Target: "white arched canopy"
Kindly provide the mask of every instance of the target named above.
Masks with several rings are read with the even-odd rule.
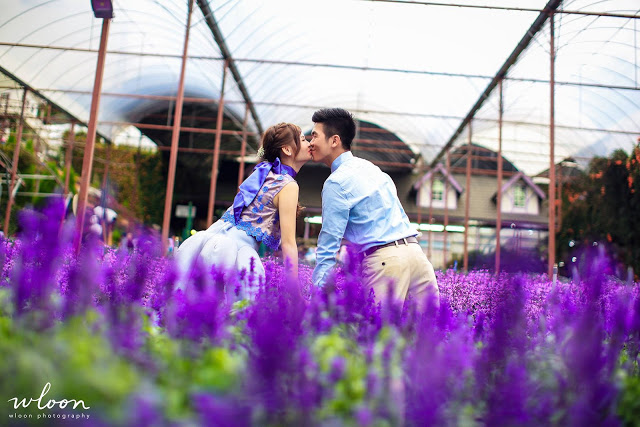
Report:
[[[248,122],[253,131],[280,121],[291,121],[308,130],[315,108],[339,106],[351,110],[358,119],[381,126],[396,135],[429,163],[448,145],[466,144],[467,132],[454,133],[549,2],[545,0],[471,0],[452,2],[343,0],[204,0],[195,2],[184,96],[219,99],[225,51],[212,35],[211,20],[215,21],[239,75],[226,78],[225,109],[229,116],[241,121],[248,95],[257,116]],[[640,133],[640,37],[639,6],[636,0],[570,0],[561,2],[554,16],[555,50],[556,160],[571,156],[584,163],[594,155],[605,155],[618,148],[630,150]],[[100,20],[94,18],[89,1],[63,0],[3,0],[0,18],[0,68],[23,81],[82,121],[88,120],[100,32]],[[100,116],[102,123],[135,122],[153,106],[149,99],[127,98],[127,94],[176,96],[187,15],[187,0],[117,0],[109,38]],[[549,167],[550,31],[548,19],[504,76],[503,152],[506,157],[527,174],[534,175]],[[479,108],[472,123],[473,142],[495,150],[497,146],[498,95],[494,89]],[[99,132],[110,137],[121,130],[118,126],[102,124]],[[242,92],[235,76],[240,78],[247,93]],[[202,10],[211,10],[211,16],[205,17]]]

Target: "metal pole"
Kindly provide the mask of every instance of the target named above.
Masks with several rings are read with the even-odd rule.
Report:
[[[416,199],[417,207],[417,218],[418,228],[419,230],[420,226],[422,219],[422,212],[421,199],[422,185],[418,190]]]
[[[167,130],[173,130],[173,125],[162,125],[146,123],[135,123],[119,121],[100,121],[99,124],[117,126],[134,126],[140,129]],[[217,129],[204,128],[181,126],[179,130],[182,132],[190,132],[208,134],[217,134]],[[223,130],[220,131],[224,135],[242,135],[242,130]],[[247,135],[257,135],[253,132],[247,132]],[[183,98],[183,103],[189,101],[185,98]],[[171,121],[170,117],[167,121]]]
[[[561,161],[558,168],[557,183],[558,181],[557,190],[557,208],[556,212],[557,224],[557,230],[560,230],[562,227],[562,190],[563,184],[562,165]]]
[[[210,193],[209,198],[207,218],[207,225],[210,225],[213,221],[213,215],[217,183],[218,168],[222,132],[217,132],[216,134],[211,173]],[[222,129],[224,106],[224,95],[226,76],[227,75],[228,61],[224,61],[223,74],[217,117],[216,130],[220,131]]]
[[[202,148],[178,147],[178,152],[208,154],[212,154],[216,151],[212,148],[210,149]],[[220,154],[225,154],[239,156],[241,151],[234,150],[219,150]],[[163,151],[170,151],[171,147],[169,146],[157,146],[156,150]]]
[[[163,255],[168,250],[168,240],[173,194],[175,179],[179,140],[183,105],[184,91],[184,85],[191,20],[193,5],[193,0],[189,0],[187,21],[184,42],[183,52],[179,82],[173,125],[169,167],[166,191],[162,231],[162,239]]]
[[[508,6],[480,5],[474,5],[459,3],[425,1],[407,0],[366,0],[373,2],[384,2],[398,4],[406,4],[445,7],[460,8],[483,9],[488,10],[509,11],[532,12],[539,12],[543,13],[547,10],[548,6],[544,9],[534,8],[527,8]],[[638,16],[633,14],[598,12],[594,12],[579,10],[562,10],[556,12],[561,14],[587,16],[599,16],[634,19],[638,19]]]
[[[107,213],[108,199],[107,201],[108,194],[108,190],[107,186],[108,182],[109,166],[111,158],[111,143],[105,148],[106,154],[106,160],[104,168],[102,186],[102,202],[103,200],[102,210],[103,214],[101,220],[103,227],[103,241],[105,244],[109,244],[108,240],[109,234],[107,228],[108,224]]]
[[[499,80],[499,98],[498,143],[498,155],[497,188],[497,200],[496,239],[495,264],[495,271],[498,275],[500,271],[500,263],[501,241],[500,235],[501,233],[501,217],[502,195],[503,164],[502,149],[502,130],[503,108],[503,80]]]
[[[68,143],[67,148],[65,154],[65,180],[63,192],[65,196],[69,193],[69,189],[70,175],[72,159],[73,149],[75,137],[75,122],[71,120],[71,125],[69,133]]]
[[[429,219],[428,242],[428,257],[431,261],[432,255],[432,234],[433,212],[433,179],[434,175],[433,170],[430,177],[429,207]]]
[[[549,230],[548,243],[548,275],[550,279],[553,274],[553,269],[555,262],[555,193],[555,155],[554,151],[555,135],[554,123],[555,111],[555,89],[554,85],[555,73],[555,43],[554,14],[552,11],[550,14],[550,98],[550,147],[549,192],[549,219],[548,226]]]
[[[205,20],[213,35],[219,49],[222,55],[225,60],[226,66],[230,68],[232,76],[236,83],[237,88],[241,93],[245,104],[249,106],[257,130],[260,135],[264,132],[261,122],[241,75],[234,61],[224,36],[215,18],[214,13],[209,4],[209,0],[197,0]]]
[[[465,217],[464,245],[463,252],[463,269],[466,273],[468,270],[468,251],[469,217],[470,191],[472,152],[472,122],[470,120],[468,130],[467,159],[466,168],[466,172]]]
[[[78,196],[78,201],[76,223],[75,250],[79,252],[82,237],[89,185],[91,180],[92,167],[95,144],[97,123],[99,110],[100,97],[103,79],[106,54],[108,36],[111,19],[103,19],[99,53],[97,63],[90,113],[90,117],[84,151],[83,164],[80,189]]]
[[[242,140],[240,159],[240,165],[238,175],[238,188],[242,183],[244,178],[245,164],[246,147],[247,141],[247,132],[248,118],[250,109],[248,103],[245,109],[245,114],[243,123]]]
[[[437,155],[432,159],[432,166],[436,164],[444,153],[449,149],[468,123],[480,109],[500,81],[502,80],[509,70],[516,62],[518,58],[526,49],[535,36],[545,23],[549,15],[548,11],[554,11],[561,4],[562,0],[549,0],[544,9],[539,15],[520,41],[516,47],[496,74],[485,90],[480,96],[465,118],[454,133],[449,140]]]
[[[7,206],[6,208],[4,226],[4,235],[8,237],[8,232],[12,207],[14,200],[14,188],[16,180],[17,170],[21,145],[24,121],[24,114],[26,103],[26,98],[28,90],[25,88],[23,93],[20,117],[17,132],[12,162],[11,177],[8,194]]]
[[[447,150],[446,155],[446,175],[445,180],[444,203],[445,201],[444,210],[444,227],[443,242],[444,240],[443,248],[443,252],[444,270],[446,270],[447,260],[447,250],[448,236],[447,232],[448,220],[448,201],[449,185],[450,163],[450,150]]]

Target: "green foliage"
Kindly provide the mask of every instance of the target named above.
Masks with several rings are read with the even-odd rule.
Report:
[[[171,338],[161,329],[149,326],[148,318],[140,311],[147,325],[144,345],[150,358],[146,363],[154,368],[144,374],[132,359],[116,353],[109,341],[107,327],[101,314],[92,311],[56,324],[53,328],[41,332],[30,329],[23,319],[14,320],[7,311],[10,292],[5,288],[0,288],[0,352],[3,361],[0,365],[0,396],[15,397],[37,400],[46,383],[51,383],[51,388],[41,402],[43,406],[50,400],[72,399],[83,400],[89,409],[80,412],[81,406],[75,411],[120,422],[124,422],[135,396],[143,392],[143,388],[153,383],[167,416],[175,420],[192,416],[192,394],[198,391],[228,394],[238,385],[244,370],[246,359],[245,355],[227,348],[214,347],[206,343],[195,345],[191,342]],[[36,416],[41,412],[34,401],[26,408],[14,410],[12,400],[8,405],[0,405],[0,418],[7,419],[9,411]]]
[[[33,149],[33,142],[29,139],[25,144],[21,145],[17,168],[18,172],[23,173],[33,173],[37,168],[37,161]],[[16,197],[14,199],[9,226],[9,234],[14,234],[17,228],[16,212],[33,203],[32,198],[22,197]],[[12,132],[6,144],[0,145],[0,150],[4,156],[12,161],[16,144],[16,135]],[[8,185],[3,185],[0,201],[0,209],[3,217],[6,210],[8,199]],[[34,191],[24,186],[32,186],[31,182],[22,183],[19,191]],[[10,181],[11,174],[11,170],[5,170],[5,180]]]
[[[568,259],[577,248],[590,246],[594,242],[608,242],[613,253],[619,261],[628,266],[632,266],[637,275],[640,271],[640,144],[630,155],[619,149],[608,158],[593,157],[587,173],[564,185],[562,193],[562,227],[558,233],[557,253],[559,258],[568,263]]]
[[[618,404],[618,413],[625,426],[640,426],[640,376],[626,376],[623,381],[623,389],[622,396]]]
[[[140,151],[136,148],[128,146],[109,146],[105,144],[97,144],[95,150],[95,158],[100,159],[105,159],[101,162],[94,162],[93,185],[99,188],[104,186],[105,172],[108,172],[108,193],[117,200],[121,210],[125,209],[139,221],[149,224],[161,224],[164,206],[164,199],[166,182],[163,173],[162,156],[160,152],[154,153],[146,151]],[[105,164],[106,159],[111,166],[106,171]],[[119,210],[117,205],[114,209]]]
[[[142,156],[139,160],[138,179],[138,183],[140,191],[140,200],[137,211],[139,217],[147,224],[161,224],[164,211],[164,202],[166,190],[166,184],[163,173],[162,154],[160,152],[153,154],[149,154]]]
[[[114,197],[122,208],[127,209],[136,220],[149,224],[161,224],[163,214],[166,182],[163,173],[162,154],[145,151],[139,152],[137,148],[125,146],[108,146],[99,142],[95,148],[94,159],[102,159],[102,161],[94,161],[91,186],[102,188],[105,169],[105,159],[109,159],[111,166],[108,172],[110,195]],[[22,174],[55,174],[59,180],[26,180],[21,185],[19,192],[50,193],[60,189],[59,183],[64,183],[66,175],[64,159],[66,148],[61,147],[58,152],[56,158],[46,162],[46,167],[40,164],[35,154],[33,140],[27,140],[22,143],[18,164],[18,172]],[[47,197],[30,197],[20,196],[15,198],[10,224],[9,234],[15,233],[17,226],[15,213],[28,205],[39,206],[45,201]],[[73,152],[69,178],[69,191],[75,192],[83,162],[83,151],[76,148]],[[0,150],[5,157],[12,160],[15,147],[15,133],[12,133],[6,144],[0,145]],[[5,185],[0,200],[0,209],[5,212],[7,199],[7,189]],[[86,142],[86,133],[80,132],[74,135],[74,143],[79,144]],[[69,136],[66,131],[62,140],[68,140]],[[11,171],[2,171],[9,175]]]
[[[225,348],[205,346],[194,346],[188,341],[170,339],[161,329],[155,329],[150,334],[146,345],[156,365],[156,373],[155,384],[159,386],[158,390],[166,403],[165,410],[168,417],[175,419],[186,417],[192,415],[191,397],[194,392],[205,391],[220,393],[228,393],[238,384],[244,363],[243,355]]]
[[[3,362],[0,366],[0,395],[5,396],[22,398],[37,399],[45,385],[50,382],[51,388],[41,402],[43,406],[51,399],[55,400],[68,399],[82,400],[89,409],[85,412],[90,414],[103,413],[115,419],[120,418],[128,396],[139,380],[135,367],[129,362],[114,353],[104,335],[93,332],[99,327],[97,313],[89,311],[83,317],[77,317],[56,325],[46,333],[37,332],[24,327],[4,314],[0,315],[0,352],[3,356]],[[37,415],[42,412],[35,401],[26,408],[21,408],[15,412]],[[15,410],[12,404],[0,405],[0,417],[7,420],[9,410]],[[76,411],[82,411],[80,405]]]
[[[335,383],[333,391],[333,397],[324,409],[324,413],[320,414],[321,418],[327,418],[333,415],[348,416],[351,408],[355,407],[364,400],[367,368],[361,351],[354,342],[342,336],[339,330],[335,329],[330,334],[318,336],[312,346],[312,351],[320,367],[320,371],[329,377],[331,373],[331,365],[336,358],[342,358],[345,363],[344,373]],[[327,383],[331,382],[330,378],[326,378]]]
[[[319,419],[330,419],[339,418],[346,422],[354,416],[353,409],[366,404],[366,397],[371,402],[383,404],[394,398],[387,393],[389,389],[402,382],[402,354],[404,347],[404,341],[393,328],[385,327],[380,330],[369,363],[362,347],[358,345],[353,332],[345,324],[333,328],[329,334],[317,336],[310,346],[326,387],[332,394],[326,405],[318,412]],[[380,388],[385,392],[381,395],[375,395],[373,391],[367,389],[367,374],[376,376],[385,386]],[[344,369],[341,375],[336,375],[333,365],[339,358],[344,364]],[[396,421],[401,420],[401,414],[388,414]]]

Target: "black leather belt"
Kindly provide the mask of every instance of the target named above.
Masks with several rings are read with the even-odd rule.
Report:
[[[365,256],[369,256],[370,255],[379,249],[392,246],[397,246],[401,244],[407,245],[410,243],[414,243],[418,244],[418,241],[416,237],[412,236],[411,237],[407,237],[396,241],[385,244],[372,247],[364,251]]]

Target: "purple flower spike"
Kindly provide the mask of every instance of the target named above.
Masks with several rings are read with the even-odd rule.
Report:
[[[344,358],[340,356],[336,356],[331,362],[330,370],[329,374],[329,378],[331,382],[336,382],[340,380],[344,375],[346,368],[346,362]]]
[[[243,427],[252,425],[251,420],[251,407],[232,397],[225,397],[202,393],[198,393],[193,396],[195,409],[200,421],[201,425],[205,425],[217,427]]]

